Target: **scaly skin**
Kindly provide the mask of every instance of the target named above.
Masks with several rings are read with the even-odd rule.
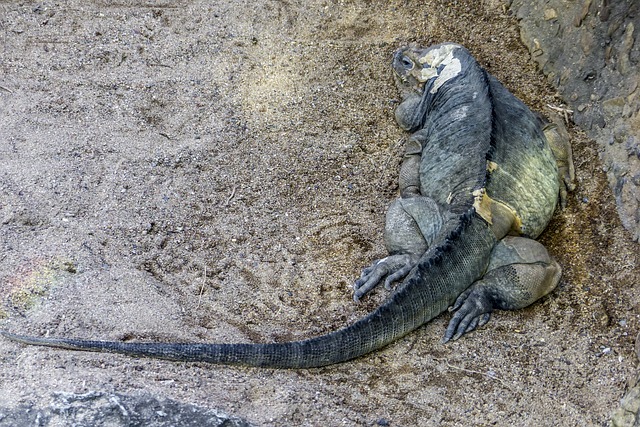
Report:
[[[557,177],[556,163],[548,161],[550,150],[540,126],[531,113],[481,68],[466,50],[458,45],[444,44],[428,49],[404,49],[395,55],[394,66],[404,101],[398,108],[396,116],[400,125],[413,133],[407,145],[407,156],[402,166],[400,184],[401,198],[389,208],[385,237],[390,256],[365,269],[355,285],[354,298],[358,299],[384,279],[387,284],[403,279],[385,303],[366,317],[338,331],[303,341],[263,344],[133,343],[33,337],[0,332],[5,337],[22,343],[78,350],[101,351],[167,359],[280,368],[307,368],[328,365],[352,359],[383,347],[429,321],[455,303],[456,312],[444,339],[454,338],[486,322],[493,308],[514,309],[531,303],[555,287],[561,271],[539,244],[520,237],[510,237],[498,243],[509,232],[527,232],[531,237],[542,231],[555,207],[558,191],[557,178],[544,181],[548,176]],[[514,106],[523,109],[511,124],[501,121]],[[542,187],[541,191],[529,189],[532,183]],[[509,287],[515,277],[517,287]]]
[[[408,280],[380,307],[369,315],[348,327],[332,333],[308,340],[295,342],[268,344],[207,344],[133,343],[28,337],[1,332],[4,337],[27,344],[42,345],[77,350],[101,351],[182,361],[196,361],[278,368],[309,368],[333,364],[352,359],[383,347],[413,330],[444,311],[464,289],[451,290],[450,283],[469,283],[484,270],[488,257],[476,249],[492,245],[495,240],[483,221],[473,217],[462,229],[459,237],[464,245],[457,245],[433,262],[431,268],[417,272]],[[458,268],[462,262],[467,262],[467,268]]]

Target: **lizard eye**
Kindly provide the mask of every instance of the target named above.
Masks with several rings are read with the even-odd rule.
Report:
[[[408,71],[412,70],[414,66],[414,62],[408,57],[403,55],[400,61],[403,67],[406,71]]]

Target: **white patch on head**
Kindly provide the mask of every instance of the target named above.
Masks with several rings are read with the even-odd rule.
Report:
[[[453,58],[453,51],[461,47],[460,45],[454,44],[445,44],[436,49],[432,49],[428,51],[425,55],[418,60],[422,65],[427,64],[432,68],[436,68],[441,65],[447,65]]]
[[[445,67],[435,81],[430,93],[435,94],[440,87],[449,80],[453,78],[458,75],[461,71],[461,63],[457,58],[453,58]]]
[[[438,77],[437,69],[435,68],[422,68],[420,72],[420,76],[418,77],[418,81],[425,82],[429,80],[434,77]]]
[[[425,82],[433,78],[436,78],[434,85],[430,91],[434,95],[442,85],[460,73],[461,69],[461,64],[458,58],[454,58],[454,51],[462,46],[455,44],[445,44],[436,49],[431,49],[422,57],[417,60],[423,67],[417,77],[420,82]],[[445,66],[439,74],[437,68],[443,65]]]

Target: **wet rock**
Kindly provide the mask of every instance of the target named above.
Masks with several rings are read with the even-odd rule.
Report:
[[[607,327],[610,323],[610,317],[604,305],[600,301],[594,305],[593,312],[593,317],[597,325],[603,328]]]
[[[626,28],[620,48],[620,51],[618,64],[618,68],[623,75],[629,74],[632,70],[630,62],[630,53],[634,43],[634,26],[633,22],[629,22],[626,26]]]
[[[591,0],[568,2],[561,0],[512,0],[511,11],[518,18],[521,30],[521,39],[531,52],[532,57],[574,112],[573,121],[586,130],[599,146],[610,184],[615,193],[619,215],[625,228],[629,230],[636,241],[640,241],[640,188],[633,178],[640,173],[640,160],[631,148],[631,154],[624,146],[640,134],[640,97],[638,93],[640,52],[640,42],[637,30],[640,26],[640,3],[633,1],[611,1],[595,2]]]

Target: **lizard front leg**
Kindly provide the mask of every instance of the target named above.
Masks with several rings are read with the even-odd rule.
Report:
[[[436,238],[443,226],[443,216],[440,209],[435,201],[427,197],[419,196],[398,199],[390,206],[387,212],[384,237],[385,245],[390,255],[374,262],[371,266],[364,269],[361,276],[354,284],[354,300],[358,301],[362,296],[374,288],[384,279],[385,287],[389,290],[391,283],[402,279],[409,273]]]
[[[412,269],[427,249],[439,231],[442,227],[442,215],[438,206],[432,199],[421,196],[420,189],[420,165],[422,149],[422,132],[418,131],[405,142],[405,154],[400,168],[399,183],[400,199],[394,202],[389,208],[387,212],[384,241],[390,256],[374,261],[370,266],[363,269],[361,276],[354,284],[354,297],[355,301],[375,287],[384,279],[385,289],[390,289],[393,282],[403,279]]]
[[[400,168],[399,181],[399,189],[401,198],[407,198],[420,196],[420,165],[422,149],[422,144],[417,138],[413,137],[408,139],[405,145],[405,154]]]

